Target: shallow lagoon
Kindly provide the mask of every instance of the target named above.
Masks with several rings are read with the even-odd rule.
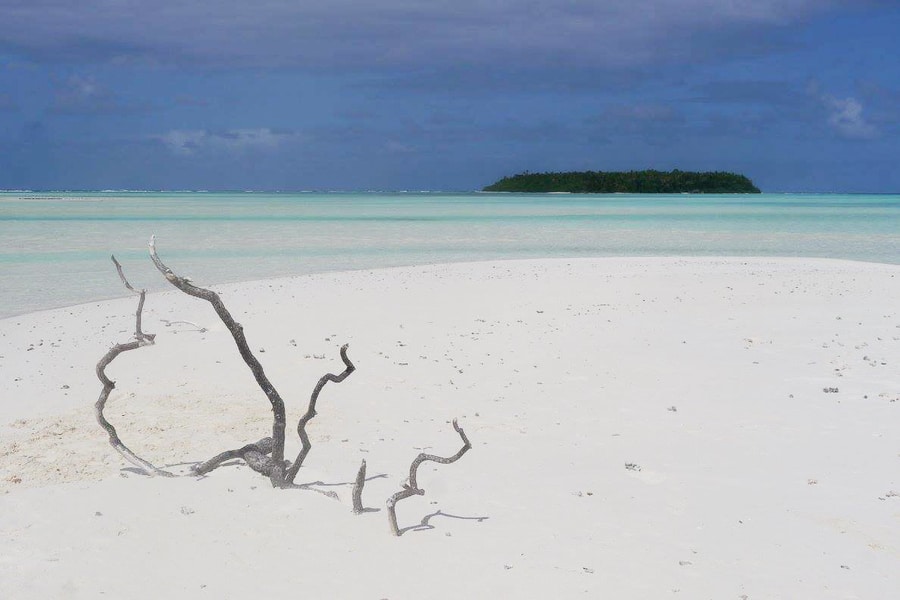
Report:
[[[175,267],[205,284],[328,271],[446,262],[545,257],[622,256],[768,256],[825,257],[900,264],[900,195],[776,194],[750,195],[548,195],[405,193],[226,193],[178,192],[29,193],[5,192],[0,199],[0,317],[123,295],[109,255],[115,252],[135,285],[154,290],[165,289],[165,283],[146,258],[146,244],[151,234],[157,235],[160,254]]]

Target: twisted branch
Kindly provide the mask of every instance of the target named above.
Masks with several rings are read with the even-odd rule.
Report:
[[[347,355],[348,344],[344,344],[340,350],[340,356],[346,367],[344,371],[338,375],[328,373],[321,377],[313,391],[306,412],[299,420],[297,429],[302,445],[301,449],[296,459],[287,470],[285,477],[286,482],[293,483],[296,476],[311,448],[311,443],[306,430],[306,426],[316,415],[316,404],[320,393],[327,382],[340,383],[354,371],[355,367]]]
[[[269,457],[274,446],[274,440],[270,437],[266,437],[253,444],[248,444],[238,449],[225,451],[214,457],[193,467],[192,471],[197,475],[205,475],[229,460],[242,459],[254,470],[264,475],[269,476],[274,465]]]
[[[116,450],[129,462],[149,476],[156,476],[175,477],[172,473],[158,468],[135,454],[121,441],[115,428],[105,417],[103,413],[108,398],[115,386],[115,382],[110,379],[105,372],[106,367],[122,353],[154,344],[155,335],[144,333],[141,328],[142,312],[145,300],[146,290],[136,291],[125,277],[122,267],[115,257],[111,256],[121,280],[127,289],[133,292],[138,293],[140,297],[136,313],[134,340],[126,343],[117,343],[101,358],[96,367],[96,375],[103,385],[99,398],[95,404],[95,416],[99,424],[108,433],[110,445]]]
[[[236,322],[215,292],[195,286],[186,278],[177,275],[160,260],[155,247],[155,236],[152,236],[149,243],[150,257],[157,268],[172,285],[189,295],[208,301],[231,334],[244,361],[250,369],[256,381],[269,400],[273,410],[273,430],[272,435],[273,445],[270,459],[272,463],[269,476],[273,486],[284,487],[287,482],[284,475],[284,446],[286,419],[284,402],[275,388],[266,376],[262,366],[250,350],[241,324]]]
[[[416,495],[424,495],[425,491],[417,486],[417,471],[420,465],[427,461],[437,462],[443,464],[449,464],[455,462],[472,447],[470,442],[462,428],[458,424],[455,418],[452,423],[455,430],[460,436],[463,442],[462,448],[454,455],[446,458],[424,453],[420,453],[411,464],[408,480],[402,484],[403,489],[388,498],[386,505],[392,532],[396,537],[401,535],[397,522],[395,506],[398,501]]]

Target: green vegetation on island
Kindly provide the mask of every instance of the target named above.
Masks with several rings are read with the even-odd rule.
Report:
[[[705,193],[715,194],[736,193],[761,193],[747,176],[726,172],[697,172],[676,170],[669,172],[650,170],[619,172],[607,172],[595,171],[573,172],[524,173],[503,178],[482,190],[488,192],[545,193],[557,192],[580,193]]]

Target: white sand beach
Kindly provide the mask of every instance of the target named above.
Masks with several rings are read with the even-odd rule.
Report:
[[[138,474],[111,448],[92,413],[101,386],[93,371],[100,356],[133,333],[136,296],[0,319],[0,598],[14,600],[57,598],[458,598],[894,598],[900,583],[900,266],[822,259],[720,258],[608,258],[505,261],[348,272],[216,286],[288,407],[288,458],[300,447],[294,428],[320,375],[343,369],[337,350],[346,342],[357,369],[344,383],[326,385],[308,429],[314,446],[297,479],[337,493],[338,502],[312,491],[273,489],[267,480],[236,461],[204,477],[152,478]],[[117,384],[105,412],[126,444],[149,461],[187,475],[192,464],[270,434],[272,411],[209,304],[174,290],[147,296],[143,330],[157,334],[156,344],[123,354],[106,370]],[[449,422],[457,417],[474,447],[454,465],[427,463],[418,472],[425,495],[398,503],[400,538],[390,535],[384,501],[399,488],[419,451],[449,456],[461,445]],[[363,515],[351,513],[350,486],[362,458],[369,464]]]

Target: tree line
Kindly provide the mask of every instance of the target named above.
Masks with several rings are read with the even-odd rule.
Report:
[[[727,172],[701,172],[681,171],[677,169],[669,172],[653,170],[618,172],[586,171],[533,173],[528,172],[506,177],[482,189],[488,192],[545,193],[554,192],[589,193],[760,193],[759,189],[744,175]]]

